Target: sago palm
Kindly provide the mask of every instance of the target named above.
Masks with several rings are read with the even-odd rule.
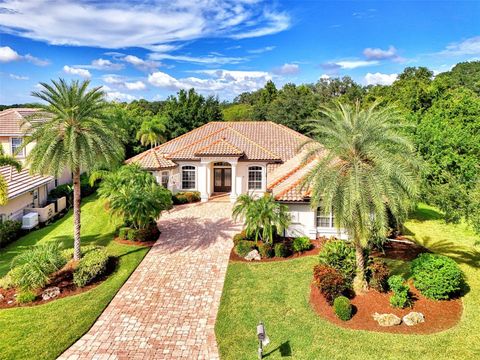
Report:
[[[12,156],[6,155],[5,154],[2,146],[0,146],[0,166],[11,166],[10,172],[14,167],[17,172],[21,171],[23,165]],[[6,204],[8,200],[8,184],[6,179],[0,176],[0,207]]]
[[[332,210],[335,220],[335,226],[346,230],[355,247],[356,252],[357,272],[354,283],[354,290],[359,293],[367,288],[365,277],[365,263],[363,248],[374,230],[385,232],[388,226],[387,209],[400,221],[404,219],[418,192],[418,168],[412,143],[400,131],[402,121],[401,114],[393,108],[378,108],[375,104],[366,109],[361,109],[359,104],[352,106],[339,104],[320,110],[324,118],[310,121],[310,134],[313,140],[304,144],[305,162],[316,157],[316,166],[306,175],[305,184],[311,191],[311,205],[315,208],[321,207],[326,215]]]
[[[73,173],[74,241],[74,259],[78,260],[81,256],[80,243],[81,217],[81,193],[80,176],[82,172],[87,172],[100,166],[107,166],[120,162],[123,158],[124,149],[121,142],[116,135],[115,129],[109,126],[104,114],[106,104],[104,100],[104,92],[98,87],[89,89],[89,81],[72,81],[69,85],[65,80],[61,79],[50,84],[40,82],[41,90],[37,92],[32,92],[33,96],[42,100],[45,104],[40,106],[42,110],[51,115],[43,122],[30,120],[30,133],[26,138],[26,143],[35,143],[34,147],[26,158],[32,172],[57,176],[67,170]]]

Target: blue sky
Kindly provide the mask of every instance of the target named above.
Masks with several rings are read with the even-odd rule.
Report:
[[[93,85],[104,86],[109,98],[124,101],[136,99],[162,100],[182,88],[194,87],[204,94],[218,95],[220,99],[231,99],[237,94],[262,87],[267,80],[273,79],[277,84],[315,82],[321,77],[350,76],[362,84],[391,83],[405,66],[426,66],[437,72],[449,70],[456,62],[480,59],[480,1],[416,1],[321,1],[201,0],[96,1],[55,0],[0,0],[0,104],[9,104],[33,101],[30,92],[38,87],[38,83],[61,77],[68,79],[90,79]]]

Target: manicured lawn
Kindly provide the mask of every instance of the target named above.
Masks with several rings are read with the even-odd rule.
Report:
[[[230,263],[228,270],[215,330],[222,359],[254,359],[256,355],[256,325],[260,319],[265,322],[271,343],[265,350],[268,359],[280,359],[286,357],[305,360],[310,359],[466,359],[480,358],[480,254],[473,244],[480,239],[463,225],[445,225],[436,210],[422,205],[406,225],[412,237],[421,244],[436,252],[451,256],[458,262],[466,275],[470,290],[463,299],[464,311],[461,321],[456,327],[443,332],[430,335],[400,335],[342,329],[320,318],[313,312],[309,304],[309,288],[313,266],[317,261],[316,257],[306,257],[284,262],[255,264],[247,263]],[[397,272],[405,274],[408,270],[403,262],[392,262]]]
[[[112,241],[115,224],[105,212],[103,206],[103,201],[93,196],[83,200],[82,213],[82,242],[107,246],[109,253],[120,258],[116,272],[100,285],[91,290],[81,294],[54,301],[40,306],[0,310],[0,359],[54,359],[87,331],[143,258],[147,252],[148,248],[121,245]],[[53,224],[42,229],[31,233],[15,242],[5,249],[0,249],[0,276],[4,275],[8,270],[11,259],[26,248],[51,241],[62,241],[66,248],[73,246],[73,220],[71,211],[67,216]]]

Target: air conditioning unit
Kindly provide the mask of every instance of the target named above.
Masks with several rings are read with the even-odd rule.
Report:
[[[28,213],[22,217],[22,229],[24,229],[28,230],[36,227],[39,223],[39,217],[38,213],[34,212],[29,212],[31,213]]]

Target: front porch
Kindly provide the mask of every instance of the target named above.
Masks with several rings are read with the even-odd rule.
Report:
[[[208,159],[202,158],[198,167],[198,190],[201,196],[201,201],[203,202],[220,197],[225,198],[227,195],[231,202],[235,202],[238,196],[242,191],[242,177],[238,175],[237,167],[238,165],[238,158],[212,158]]]

